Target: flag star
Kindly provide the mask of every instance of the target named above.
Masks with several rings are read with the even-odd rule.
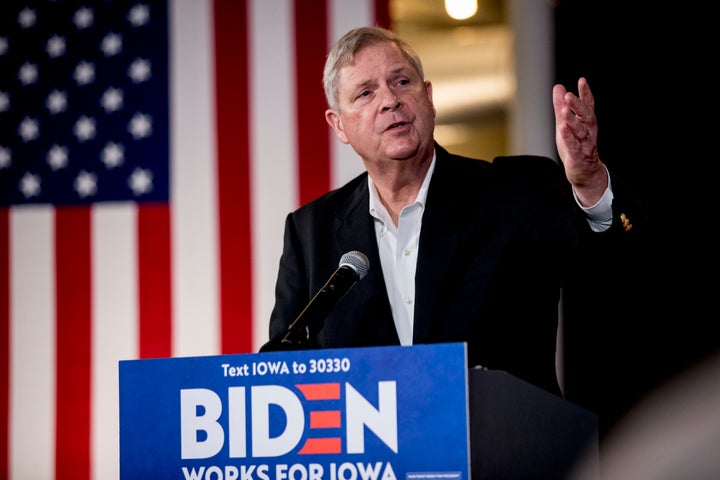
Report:
[[[67,95],[65,92],[61,92],[56,89],[51,92],[48,96],[46,102],[46,106],[51,114],[56,114],[63,111],[67,109]]]
[[[82,170],[75,179],[74,183],[74,187],[76,191],[81,198],[86,198],[86,197],[95,195],[97,191],[97,175],[93,173],[86,172],[85,170]]]
[[[96,127],[95,120],[84,115],[78,119],[74,126],[73,131],[76,136],[81,143],[86,141],[95,137],[96,131]]]
[[[75,12],[74,16],[73,21],[78,29],[83,29],[89,27],[93,22],[93,10],[86,7],[82,7]]]
[[[6,37],[0,37],[0,56],[5,55],[8,49],[8,41]]]
[[[108,113],[119,110],[123,105],[123,94],[122,90],[116,88],[110,87],[104,92],[101,100],[101,104],[106,112]]]
[[[145,5],[141,4],[137,4],[129,11],[128,15],[128,19],[133,27],[138,27],[147,24],[149,20],[149,8]]]
[[[102,161],[108,169],[111,169],[118,166],[122,164],[124,160],[124,150],[123,145],[112,142],[108,142],[101,152],[101,159]]]
[[[74,78],[79,85],[86,85],[94,81],[95,75],[95,70],[94,65],[90,63],[83,60],[76,67],[74,73]]]
[[[113,33],[109,33],[102,39],[101,49],[104,53],[106,57],[114,56],[119,53],[122,49],[122,38],[119,34]]]
[[[32,119],[26,116],[21,122],[18,128],[18,133],[25,143],[37,139],[39,135],[39,128],[37,119]]]
[[[39,175],[30,173],[26,171],[20,181],[19,188],[23,194],[26,199],[39,195],[41,190],[40,185],[40,179]]]
[[[133,136],[136,139],[144,138],[149,136],[152,132],[152,121],[150,116],[145,114],[137,113],[132,117],[128,126],[128,130]]]
[[[67,148],[54,144],[48,152],[47,155],[47,162],[54,172],[55,171],[66,167],[68,163],[68,153]]]
[[[8,168],[11,164],[11,151],[9,148],[0,146],[0,169]]]
[[[138,58],[133,61],[128,70],[128,76],[132,79],[134,83],[139,83],[145,81],[149,79],[151,74],[150,64],[147,60]]]
[[[19,12],[18,17],[18,22],[23,29],[29,28],[35,25],[36,21],[36,14],[35,10],[28,8],[30,7],[25,7]]]
[[[128,179],[128,185],[137,197],[152,190],[153,186],[152,182],[153,176],[151,171],[137,167]]]
[[[10,102],[9,99],[9,95],[6,93],[8,92],[0,91],[0,112],[8,111]]]
[[[47,42],[46,50],[51,58],[56,58],[61,56],[65,53],[66,49],[66,45],[65,38],[57,35],[53,35]]]
[[[18,76],[23,85],[28,85],[36,82],[38,75],[37,66],[26,61],[20,68]]]

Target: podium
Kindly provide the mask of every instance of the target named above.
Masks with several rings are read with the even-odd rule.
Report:
[[[487,480],[565,479],[581,459],[587,471],[588,459],[597,459],[597,420],[595,415],[503,371],[468,369],[465,343],[450,343],[405,347],[371,347],[120,361],[120,479],[208,479],[217,480],[282,478],[288,480],[402,479],[407,480]]]
[[[587,475],[583,480],[599,479],[598,450],[598,430],[597,415],[503,371],[472,368],[469,372],[469,413],[471,437],[471,471],[473,480],[567,479],[581,462]]]

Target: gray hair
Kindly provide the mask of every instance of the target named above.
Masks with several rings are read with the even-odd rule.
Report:
[[[339,110],[337,90],[337,79],[339,71],[344,67],[353,63],[357,54],[367,47],[381,43],[391,43],[398,47],[404,55],[410,62],[421,78],[424,80],[424,73],[421,61],[419,57],[412,47],[393,32],[380,27],[361,27],[350,30],[336,42],[327,57],[323,74],[323,85],[328,106],[332,109]]]

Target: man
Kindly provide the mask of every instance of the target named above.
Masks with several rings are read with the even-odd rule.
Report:
[[[597,127],[591,90],[583,77],[578,82],[579,97],[556,85],[553,90],[557,149],[565,169],[549,158],[533,156],[504,157],[488,162],[449,154],[433,137],[435,114],[431,83],[425,80],[422,65],[414,50],[391,31],[375,27],[352,29],[336,43],[328,56],[324,72],[324,87],[329,107],[325,113],[326,120],[342,143],[350,144],[363,161],[367,172],[288,215],[276,288],[276,301],[270,320],[270,340],[260,351],[282,348],[281,340],[294,320],[334,272],[343,253],[362,251],[370,261],[367,273],[310,332],[311,347],[330,348],[446,342],[468,342],[468,365],[503,370],[560,395],[555,366],[559,292],[573,266],[573,261],[585,246],[614,248],[637,233],[635,204],[626,201],[620,184],[610,176],[597,151]]]

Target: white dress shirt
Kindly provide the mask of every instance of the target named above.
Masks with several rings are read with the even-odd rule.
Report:
[[[406,206],[400,211],[397,228],[385,207],[381,202],[372,178],[368,177],[369,199],[369,211],[374,220],[375,229],[382,271],[386,286],[392,314],[401,345],[412,345],[413,337],[415,294],[415,276],[422,219],[430,181],[435,167],[436,159],[434,154],[430,167],[414,202]],[[578,203],[588,217],[588,221],[593,231],[601,232],[608,229],[612,222],[612,191],[609,183],[606,192],[596,204],[590,207],[583,207]]]
[[[368,176],[369,194],[369,210],[374,219],[376,236],[382,269],[394,321],[401,345],[412,345],[414,317],[415,289],[415,276],[418,254],[419,239],[424,209],[430,180],[435,167],[435,155],[431,163],[414,203],[404,207],[400,213],[397,228],[380,199],[372,179]]]

